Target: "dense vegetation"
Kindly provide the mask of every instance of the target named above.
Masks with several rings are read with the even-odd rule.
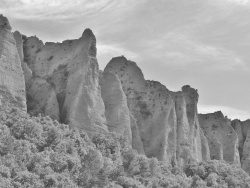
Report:
[[[238,166],[228,164],[222,161],[213,161],[203,162],[199,164],[190,164],[185,173],[179,169],[159,161],[155,158],[148,158],[143,155],[137,154],[129,145],[126,140],[121,135],[111,134],[106,135],[102,134],[93,135],[93,139],[89,139],[85,132],[74,129],[69,129],[68,125],[61,124],[47,117],[31,117],[15,108],[4,107],[4,109],[0,109],[0,187],[3,188],[53,188],[57,187],[62,188],[94,187],[119,188],[139,188],[143,187],[152,188],[158,188],[162,187],[171,188],[186,188],[190,187],[199,188],[204,188],[208,187],[219,188],[234,187],[245,188],[250,187],[250,180],[247,174]]]

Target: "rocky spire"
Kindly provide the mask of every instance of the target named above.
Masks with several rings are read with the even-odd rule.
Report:
[[[0,14],[0,105],[3,105],[3,103],[8,103],[25,111],[26,111],[26,100],[25,85],[23,72],[21,66],[21,61],[16,47],[16,43],[12,33],[11,32],[11,27],[7,18]]]

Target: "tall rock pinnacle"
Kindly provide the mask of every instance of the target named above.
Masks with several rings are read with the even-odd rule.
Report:
[[[32,72],[33,77],[32,82],[27,90],[29,98],[28,103],[28,108],[30,112],[41,112],[70,125],[77,128],[86,130],[88,132],[103,131],[107,131],[105,113],[105,109],[103,101],[101,97],[101,90],[99,84],[99,69],[96,57],[96,38],[90,29],[86,29],[83,33],[81,38],[74,40],[67,40],[60,43],[46,43],[45,45],[36,37],[28,37],[24,42],[24,58]]]
[[[21,62],[20,57],[18,53],[15,40],[11,31],[11,27],[7,18],[1,15],[0,16],[0,106],[6,102],[25,111],[27,110],[26,104],[26,100],[25,85],[23,71],[21,67]]]

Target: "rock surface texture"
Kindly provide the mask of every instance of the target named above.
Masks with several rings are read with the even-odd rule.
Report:
[[[61,122],[70,124],[71,126],[86,130],[88,132],[107,131],[104,104],[101,95],[101,90],[99,84],[99,69],[96,57],[96,39],[91,30],[90,29],[86,29],[78,40],[68,40],[61,43],[46,43],[45,45],[36,37],[28,37],[24,42],[24,59],[32,72],[32,81],[28,86],[27,90],[28,100],[28,110],[31,112],[41,112],[61,121]]]
[[[224,117],[223,113],[219,111],[214,113],[208,114],[200,114],[199,117],[199,121],[202,128],[205,134],[208,139],[211,157],[211,159],[221,160],[225,160],[226,161],[240,164],[240,158],[238,148],[238,138],[237,134],[231,125],[231,121],[225,117]]]
[[[13,35],[11,31],[11,27],[7,19],[0,14],[0,107],[4,102],[8,102],[8,103],[25,111],[27,110],[26,103],[25,84],[23,72],[21,65],[21,62],[16,45],[16,42]]]
[[[182,91],[174,93],[168,90],[165,86],[158,82],[145,80],[141,70],[134,62],[128,61],[125,57],[121,56],[112,59],[105,68],[104,72],[112,72],[119,76],[124,93],[127,97],[128,103],[128,107],[136,122],[145,153],[148,157],[156,157],[160,160],[165,160],[172,164],[177,164],[183,167],[192,160],[201,161],[209,158],[209,150],[207,141],[200,129],[198,120],[197,111],[198,94],[194,89],[188,86],[183,86]]]
[[[201,161],[204,160],[208,160],[210,151],[209,150],[208,143],[204,134],[199,125],[197,110],[198,97],[199,97],[197,91],[189,86],[183,86],[181,91],[172,93],[173,100],[175,101],[175,107],[177,119],[177,132],[178,136],[177,142],[178,140],[177,159],[181,158],[185,159],[185,163],[187,163],[191,160]],[[189,156],[191,158],[185,158]]]
[[[127,98],[123,91],[121,83],[119,78],[114,72],[105,71],[99,75],[100,80],[101,92],[102,98],[104,102],[105,108],[105,115],[107,122],[108,130],[111,132],[115,132],[124,135],[128,140],[131,144],[133,148],[137,150],[139,154],[144,154],[144,152],[137,125],[127,106]]]
[[[127,100],[122,88],[120,81],[117,75],[111,72],[105,72],[101,74],[100,73],[99,79],[100,77],[101,94],[105,107],[105,116],[107,121],[107,125],[110,132],[116,132],[126,136],[129,140],[130,143],[132,140],[132,136],[130,124],[130,114],[129,110],[127,106]]]
[[[237,120],[233,120],[232,123],[232,125],[238,135],[239,143],[238,147],[240,155],[241,163],[242,168],[249,174],[250,174],[250,137],[250,120],[243,121]]]
[[[16,45],[18,52],[21,62],[21,65],[23,70],[25,81],[26,89],[31,81],[32,76],[32,72],[29,68],[25,61],[24,60],[23,43],[23,41],[25,37],[21,35],[21,33],[17,31],[16,30],[13,34],[14,38],[16,42]]]
[[[199,119],[201,127],[203,130],[208,141],[210,151],[210,155],[211,159],[222,160],[235,163],[241,165],[244,170],[250,175],[250,152],[249,154],[250,148],[250,120],[242,121],[236,119],[232,121],[223,116],[222,112],[218,111],[218,112],[207,114],[199,114]]]
[[[133,62],[128,60],[124,57],[118,57],[112,59],[105,68],[104,73],[109,71],[115,73],[119,78],[122,84],[123,90],[127,97],[129,110],[135,119],[138,127],[141,140],[142,141],[145,154],[149,157],[156,157],[160,160],[167,160],[172,163],[176,163],[176,129],[175,106],[171,96],[167,89],[162,85],[158,82],[146,81],[139,67]]]

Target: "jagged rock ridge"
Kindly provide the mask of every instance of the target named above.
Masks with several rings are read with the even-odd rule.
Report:
[[[128,60],[122,56],[120,57],[114,58],[109,62],[104,71],[105,72],[112,72],[118,75],[125,93],[127,97],[129,109],[136,120],[145,153],[149,157],[156,157],[160,160],[164,160],[183,167],[192,160],[200,161],[209,159],[209,150],[205,136],[199,126],[197,111],[198,92],[189,86],[184,86],[180,92],[171,92],[159,82],[145,80],[141,70],[134,62]]]
[[[160,82],[145,80],[142,72],[135,62],[129,61],[124,56],[113,58],[107,65],[103,73],[100,73],[96,57],[96,38],[90,29],[86,29],[81,37],[75,40],[67,40],[60,43],[44,43],[36,37],[26,37],[18,32],[11,33],[11,28],[6,17],[0,16],[0,72],[0,92],[1,102],[7,101],[17,107],[26,110],[25,93],[27,97],[27,108],[29,113],[34,114],[42,113],[69,125],[86,131],[90,135],[95,132],[114,132],[124,135],[133,148],[149,157],[156,157],[173,165],[177,165],[183,168],[190,162],[214,159],[223,160],[240,164],[245,171],[250,173],[249,139],[250,141],[249,121],[242,122],[238,120],[231,121],[224,117],[222,113],[218,112],[212,114],[198,115],[197,105],[199,96],[196,90],[188,86],[184,86],[181,91],[175,92],[170,91]]]
[[[36,37],[28,37],[24,42],[24,57],[25,61],[32,72],[32,80],[27,84],[28,106],[28,110],[31,112],[38,111],[50,116],[60,121],[90,132],[97,131],[107,131],[106,120],[104,113],[104,104],[101,95],[99,83],[99,69],[96,57],[96,41],[95,37],[90,29],[86,29],[78,40],[68,40],[61,43],[46,43],[45,45]]]

